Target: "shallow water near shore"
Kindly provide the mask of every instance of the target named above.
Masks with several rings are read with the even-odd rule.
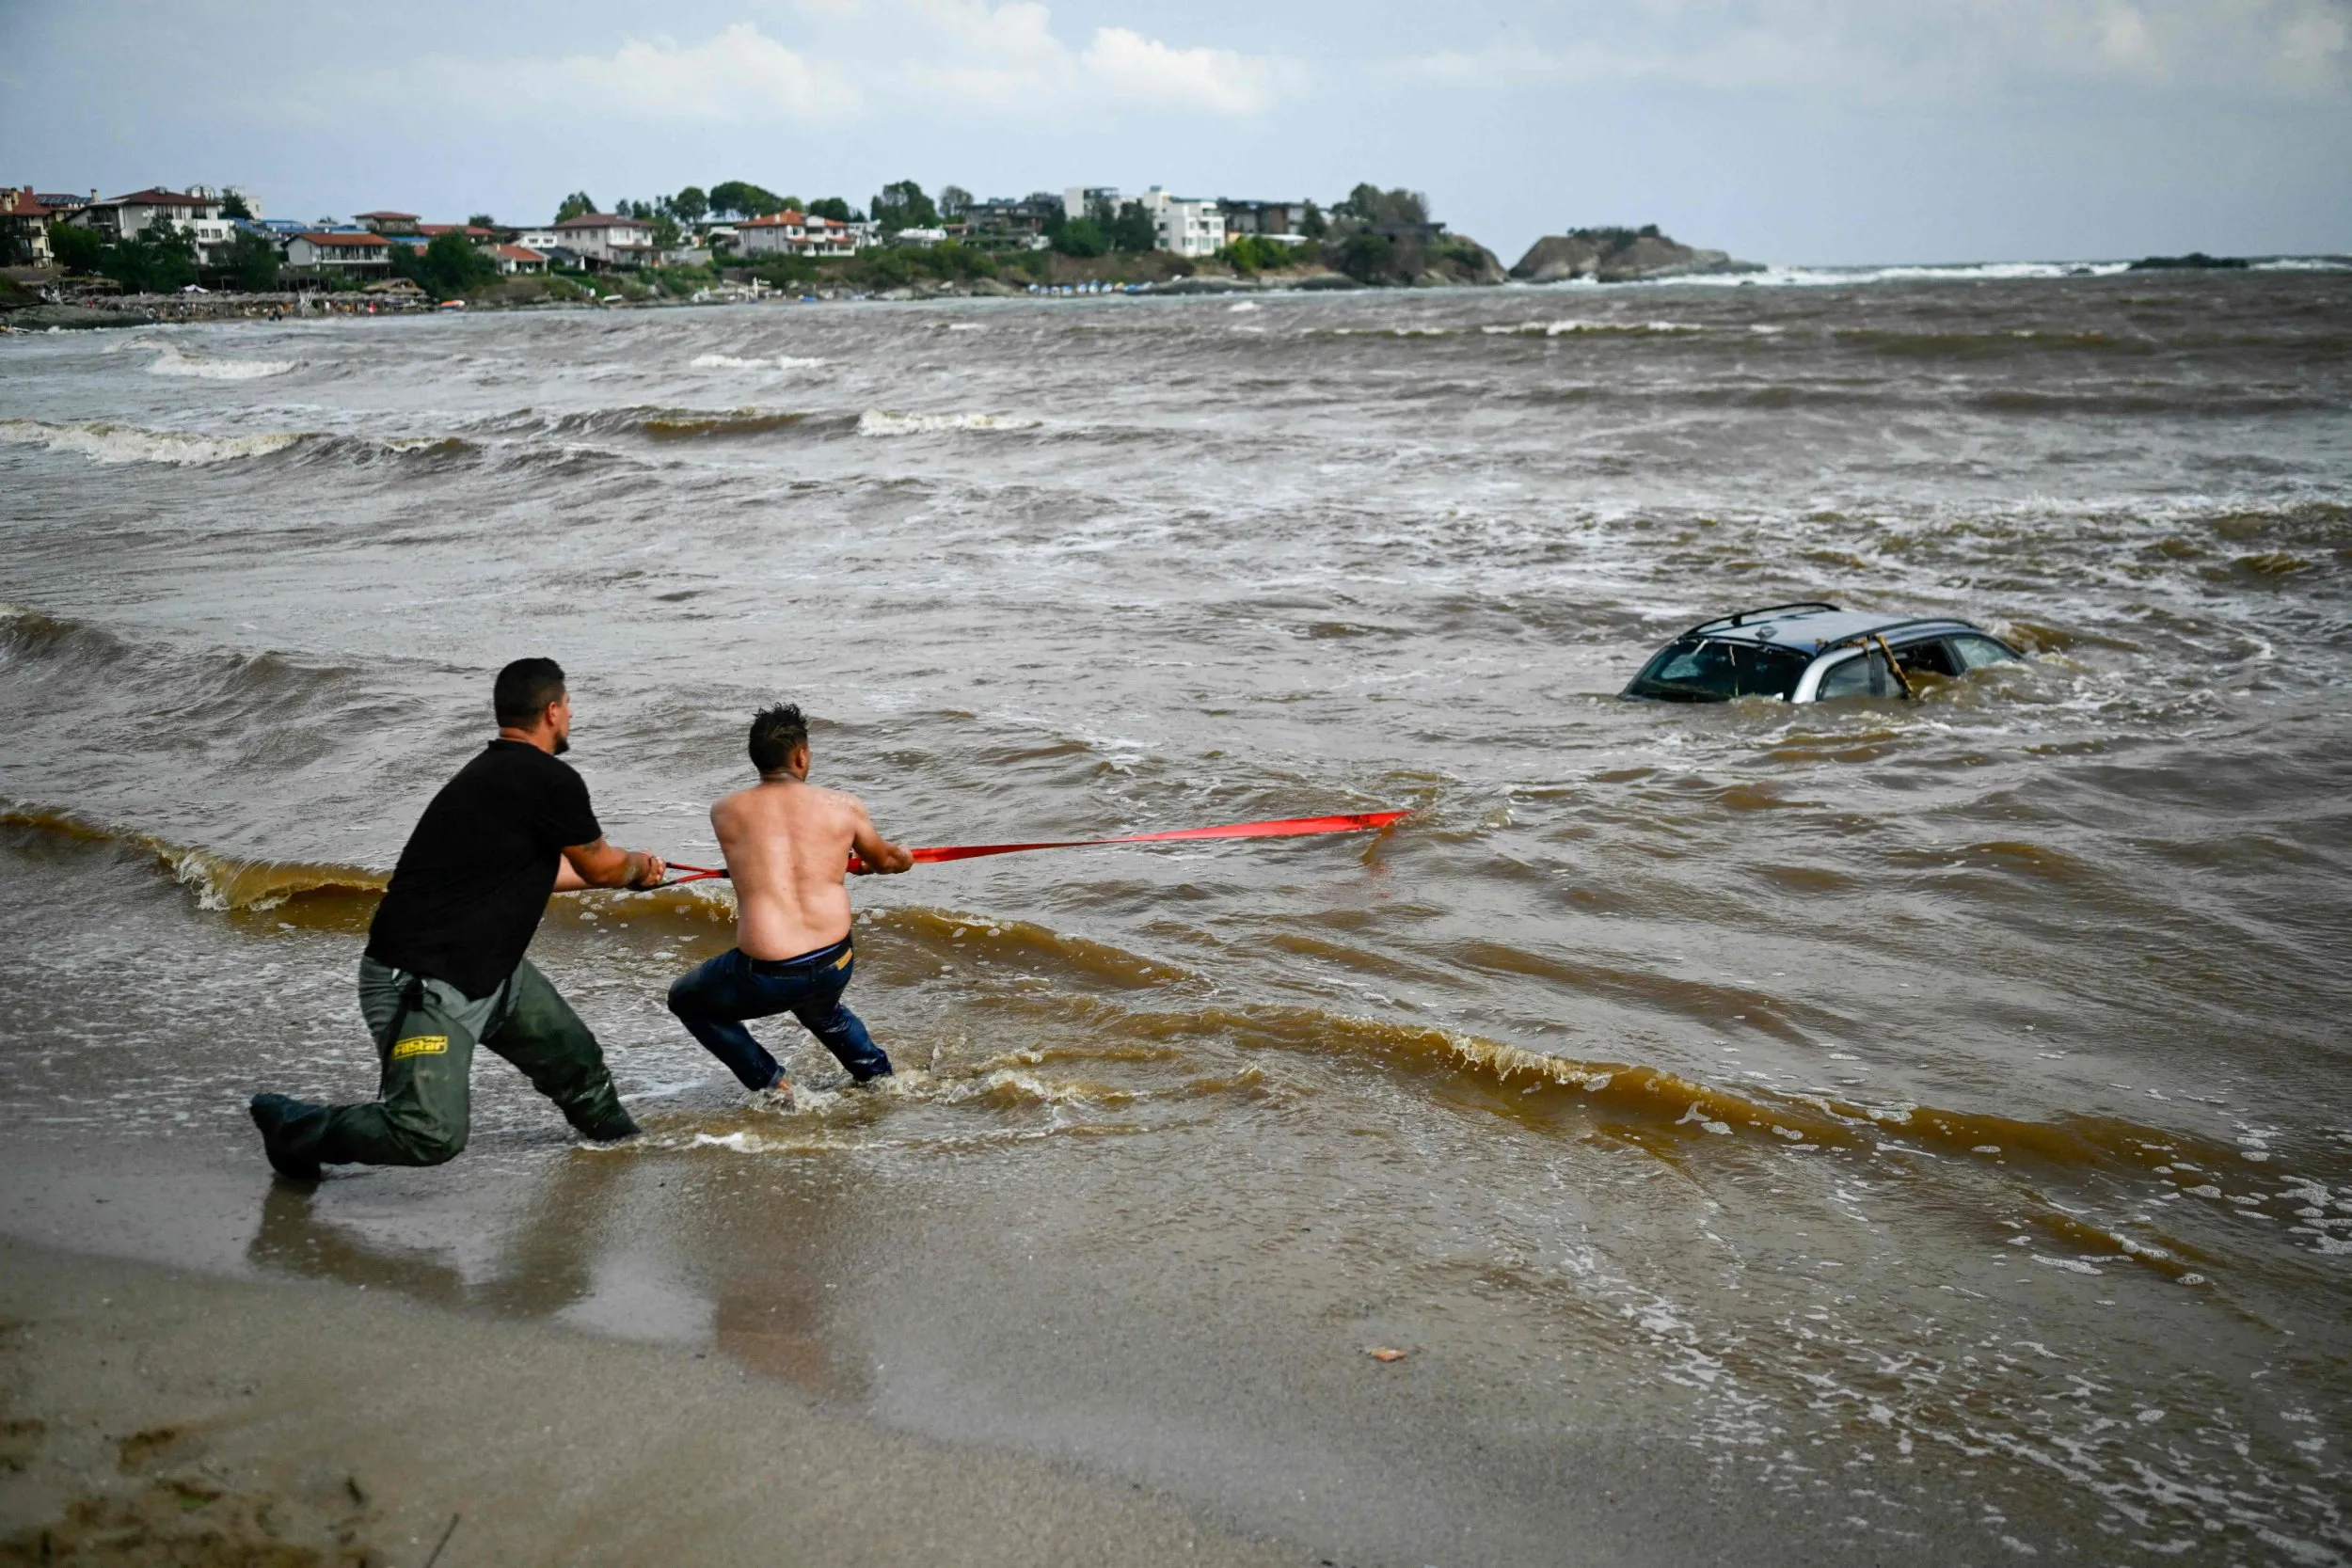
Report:
[[[2352,275],[2305,273],[708,310],[224,326],[0,342],[0,1225],[46,1243],[396,1289],[431,1302],[712,1349],[901,1428],[1067,1457],[1349,1562],[1514,1562],[1554,1557],[1565,1530],[1604,1561],[1747,1555],[2328,1562],[2350,1558],[2352,1098],[2345,1085]],[[789,1024],[765,1032],[804,1090],[794,1114],[755,1111],[660,1006],[667,980],[729,941],[723,890],[556,900],[533,953],[600,1035],[645,1138],[589,1150],[494,1059],[478,1068],[473,1147],[443,1170],[341,1175],[307,1197],[266,1182],[242,1103],[254,1087],[357,1097],[373,1080],[350,982],[374,892],[425,799],[483,737],[489,671],[546,652],[572,673],[578,763],[614,839],[702,861],[755,705],[792,696],[817,715],[817,768],[911,844],[1068,837],[1392,806],[1416,815],[1375,837],[1013,856],[859,881],[857,1006],[905,1072],[861,1095]],[[2033,657],[1902,705],[1653,706],[1613,695],[1657,642],[1728,608],[1808,598],[1980,621]]]

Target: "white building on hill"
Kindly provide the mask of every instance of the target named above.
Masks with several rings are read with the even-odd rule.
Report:
[[[764,255],[850,256],[858,249],[856,238],[848,223],[797,211],[787,211],[745,220],[734,226],[738,246],[746,261]]]
[[[1219,205],[1215,199],[1177,198],[1156,185],[1150,188],[1143,198],[1144,207],[1153,223],[1157,248],[1185,257],[1210,257],[1225,244],[1225,222]]]
[[[116,241],[135,238],[154,222],[165,221],[187,228],[220,220],[220,201],[207,194],[171,192],[152,188],[103,200],[93,198],[71,220],[95,229]]]
[[[596,266],[634,267],[660,262],[660,254],[653,240],[653,225],[647,221],[613,214],[583,214],[556,224],[551,231],[533,230],[519,237],[521,245],[532,249],[546,248],[536,241],[551,233],[547,244],[564,247]]]

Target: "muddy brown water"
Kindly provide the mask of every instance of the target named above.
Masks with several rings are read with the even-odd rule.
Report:
[[[1729,1555],[2332,1562],[2350,1556],[2352,1097],[2345,1085],[2352,274],[2280,271],[2206,277],[1851,278],[1813,285],[775,308],[199,327],[0,342],[0,1105],[11,1228],[109,1251],[386,1286],[445,1304],[710,1347],[900,1427],[1061,1455],[1345,1561],[1454,1562]],[[646,1138],[586,1151],[495,1061],[478,1070],[474,1146],[445,1170],[339,1177],[307,1198],[266,1183],[241,1107],[253,1087],[353,1096],[372,1076],[349,981],[374,889],[423,801],[484,734],[488,672],[529,652],[572,672],[578,763],[615,839],[700,860],[752,706],[786,695],[818,715],[817,767],[909,843],[1061,838],[1397,805],[1416,815],[1378,837],[1015,856],[860,883],[858,1006],[906,1076],[864,1099],[790,1026],[767,1032],[808,1093],[798,1115],[755,1113],[660,1006],[668,977],[727,943],[723,891],[557,901],[534,952],[599,1032]],[[1984,623],[2033,657],[1901,704],[1652,705],[1613,695],[1658,641],[1724,609],[1812,597]]]

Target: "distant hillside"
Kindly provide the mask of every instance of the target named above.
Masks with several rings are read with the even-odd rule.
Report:
[[[1511,277],[1527,282],[1552,282],[1581,278],[1611,282],[1764,270],[1756,263],[1735,261],[1724,251],[1691,247],[1663,235],[1654,225],[1636,230],[1618,228],[1581,229],[1538,240],[1510,271]]]

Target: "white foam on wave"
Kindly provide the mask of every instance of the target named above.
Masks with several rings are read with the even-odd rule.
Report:
[[[899,414],[870,408],[860,415],[856,429],[861,436],[884,437],[961,431],[1025,430],[1037,428],[1041,421],[1033,418],[976,413],[933,414]]]
[[[1669,321],[1624,322],[1584,318],[1575,318],[1548,322],[1526,322],[1514,325],[1491,325],[1480,328],[1484,334],[1493,336],[1537,336],[1552,337],[1588,333],[1637,335],[1657,334],[1671,335],[1699,333],[1708,329],[1699,325]]]
[[[1743,286],[1825,287],[1883,282],[2028,279],[2116,276],[2129,270],[2128,261],[2075,262],[2014,261],[1947,265],[1918,264],[1863,267],[1816,267],[1775,265],[1755,273],[1686,276],[1643,280],[1614,287],[1737,287]]]
[[[230,381],[243,381],[281,374],[295,369],[296,361],[287,360],[207,359],[188,357],[171,343],[144,344],[158,351],[158,357],[148,366],[148,373],[154,375]]]
[[[782,356],[771,358],[738,356],[708,352],[691,360],[691,367],[697,369],[751,370],[780,370],[787,371],[822,368],[832,362],[822,356]]]
[[[288,448],[305,438],[302,433],[264,433],[237,436],[198,435],[108,423],[59,424],[25,420],[0,420],[0,441],[45,447],[52,451],[76,452],[101,464],[156,462],[177,465],[211,465],[266,455]]]

